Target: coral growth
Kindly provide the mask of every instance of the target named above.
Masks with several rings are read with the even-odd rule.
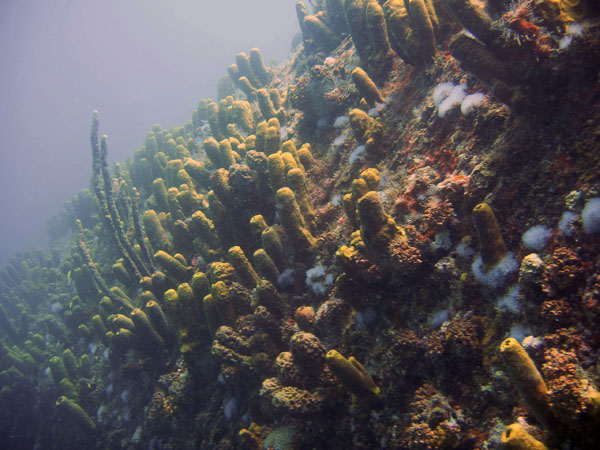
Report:
[[[503,1],[437,0],[323,0],[295,6],[303,41],[281,66],[266,65],[258,48],[237,55],[218,85],[218,99],[201,99],[188,124],[168,129],[155,126],[129,161],[108,168],[106,137],[100,137],[97,112],[91,126],[92,190],[79,193],[49,225],[53,249],[22,252],[0,269],[0,442],[11,448],[394,448],[422,449],[535,448],[593,448],[598,439],[600,278],[598,273],[597,200],[600,187],[598,80],[600,29],[598,8],[590,1]],[[451,109],[462,101],[463,115]],[[466,90],[480,95],[465,101]]]

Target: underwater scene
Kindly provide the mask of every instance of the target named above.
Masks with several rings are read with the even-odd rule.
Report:
[[[216,99],[200,99],[188,122],[167,130],[155,125],[127,160],[108,164],[111,147],[100,111],[90,112],[90,188],[80,190],[48,224],[50,248],[23,250],[0,268],[0,449],[317,449],[600,449],[600,3],[592,0],[316,0],[295,3],[300,34],[287,61],[275,66],[250,42],[223,71]]]

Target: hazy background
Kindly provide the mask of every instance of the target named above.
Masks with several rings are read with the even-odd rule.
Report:
[[[216,97],[217,79],[235,59],[237,53],[259,46],[266,62],[273,58],[281,62],[288,54],[293,36],[299,29],[294,8],[295,0],[162,0],[0,0],[0,265],[18,251],[46,242],[46,218],[59,212],[65,202],[81,189],[89,186],[91,163],[89,132],[92,110],[99,109],[101,133],[108,134],[109,162],[121,161],[142,145],[145,136],[155,122],[167,128],[189,121],[199,99]]]

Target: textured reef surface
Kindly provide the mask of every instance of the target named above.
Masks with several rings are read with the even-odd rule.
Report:
[[[277,67],[266,66],[258,48],[238,55],[218,83],[218,99],[201,99],[189,123],[168,130],[156,125],[129,161],[107,167],[109,147],[95,111],[91,128],[91,189],[78,193],[48,225],[53,249],[24,251],[0,269],[0,447],[57,449],[112,448],[187,449],[595,449],[600,439],[600,115],[600,8],[594,0],[325,0],[295,5],[302,36],[288,61]]]

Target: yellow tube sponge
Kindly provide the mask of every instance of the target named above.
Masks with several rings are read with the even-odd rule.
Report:
[[[201,239],[211,248],[219,248],[219,240],[213,223],[200,209],[192,214],[190,223],[189,225],[192,232]]]
[[[240,143],[244,141],[244,137],[243,136],[236,128],[234,124],[230,123],[227,126],[227,134],[229,137],[232,149],[234,152],[238,152],[239,144]],[[238,141],[234,149],[234,146],[232,141],[231,141],[232,137],[236,141]]]
[[[191,189],[195,189],[195,186],[193,181],[191,177],[187,171],[182,167],[177,173],[177,185],[180,186],[184,184],[188,186]]]
[[[94,422],[79,404],[65,396],[60,396],[56,402],[56,405],[62,413],[76,424],[82,431],[90,433],[96,433],[96,426]]]
[[[168,212],[167,191],[166,186],[162,178],[158,178],[153,181],[153,192],[154,198],[156,205],[160,211]]]
[[[227,125],[230,121],[228,115],[229,117],[230,106],[233,102],[232,96],[226,96],[225,98],[221,98],[218,103],[218,117],[219,125],[220,129],[223,134],[224,138],[226,138]]]
[[[215,139],[213,137],[209,137],[204,141],[203,146],[205,152],[212,164],[216,168],[221,168],[221,158],[220,153],[219,142]]]
[[[268,120],[272,118],[277,116],[278,112],[272,102],[269,92],[265,89],[258,89],[256,92],[259,108],[265,120]]]
[[[208,187],[208,182],[210,175],[209,171],[204,163],[190,158],[185,161],[184,167],[193,179],[196,185],[206,188]]]
[[[351,199],[355,206],[357,205],[359,199],[365,195],[371,190],[368,185],[365,179],[361,177],[353,180],[351,186]]]
[[[258,428],[258,424],[252,423],[248,429],[244,428],[240,430],[238,434],[242,442],[244,450],[259,450],[263,449],[263,443],[262,439],[258,437],[255,428]]]
[[[79,395],[77,389],[73,383],[67,378],[62,378],[58,384],[58,390],[61,395],[66,397],[76,402],[80,401],[79,400]]]
[[[229,248],[233,243],[233,235],[226,208],[216,193],[212,189],[207,195],[210,213],[216,231],[217,231],[222,247]]]
[[[398,55],[407,63],[420,66],[429,63],[436,50],[436,44],[435,33],[439,25],[435,9],[429,0],[388,0],[383,4],[383,9],[391,45]]]
[[[213,138],[218,141],[222,140],[225,137],[222,132],[220,128],[219,119],[219,107],[214,101],[210,101],[207,105],[207,120],[209,124]]]
[[[485,45],[471,36],[464,33],[460,33],[452,39],[449,45],[450,52],[453,57],[458,60],[462,69],[471,73],[487,86],[494,96],[502,102],[517,108],[521,106],[524,100],[523,94],[519,85],[522,81],[520,78],[515,76],[513,72],[513,67],[499,56],[497,56]]]
[[[359,199],[357,206],[359,221],[360,219],[360,234],[368,249],[376,253],[387,254],[389,245],[398,237],[405,239],[404,232],[401,228],[397,226],[393,218],[385,213],[384,209],[378,194],[374,191],[370,191]]]
[[[343,0],[325,0],[327,18],[333,31],[337,33],[347,33],[347,27],[344,16],[343,4]]]
[[[184,281],[188,279],[191,275],[191,268],[184,265],[172,256],[165,252],[160,250],[154,254],[154,258],[157,264],[158,264],[163,268],[167,275],[175,279],[180,281]]]
[[[318,17],[314,15],[307,15],[303,20],[303,26],[313,43],[318,43],[319,47],[327,51],[334,49],[339,44],[339,39],[323,21]]]
[[[115,314],[108,317],[108,321],[112,328],[117,330],[123,328],[131,331],[135,330],[135,324],[131,318],[123,314]]]
[[[283,153],[282,151],[281,155],[285,168],[286,175],[290,170],[297,168],[298,168],[298,166],[297,161],[296,161],[291,153],[287,152]]]
[[[366,65],[369,61],[369,57],[370,49],[368,32],[365,20],[365,16],[364,12],[365,8],[365,0],[345,0],[343,3],[345,19],[351,35],[354,46],[362,63]]]
[[[352,199],[352,194],[348,193],[343,196],[342,201],[342,205],[347,218],[349,222],[353,230],[359,225],[357,213],[356,208],[356,202]]]
[[[109,296],[103,296],[99,303],[100,309],[103,313],[109,314],[114,313],[118,308]]]
[[[140,337],[142,340],[142,345],[147,348],[154,350],[162,348],[164,345],[164,341],[157,331],[152,325],[148,316],[144,311],[138,308],[136,308],[129,314],[135,325],[136,333],[139,333]]]
[[[164,152],[157,152],[153,157],[153,167],[156,172],[162,174],[159,176],[165,176],[166,166],[168,161],[168,157],[167,156]]]
[[[431,4],[426,0],[408,0],[407,4],[409,15],[411,19],[413,28],[418,39],[420,53],[421,51],[420,59],[427,63],[430,57],[436,53],[436,43],[434,23],[437,23],[437,18],[435,15],[435,11]]]
[[[144,230],[153,248],[168,251],[172,248],[169,236],[163,227],[155,210],[146,210],[144,213],[142,221],[143,221]]]
[[[250,290],[256,287],[260,281],[260,277],[256,272],[245,255],[241,247],[235,246],[228,249],[228,258],[233,267],[235,268],[236,276],[240,283]]]
[[[312,263],[317,242],[308,229],[301,213],[293,191],[287,187],[283,187],[276,192],[276,207],[278,212],[286,235],[291,244],[294,254],[295,259],[308,263]]]
[[[148,276],[141,279],[140,278],[139,286],[142,290],[146,291],[150,291],[152,288],[152,278]]]
[[[82,377],[89,378],[91,374],[90,372],[91,366],[90,358],[88,354],[83,354],[79,359],[79,363],[80,373]]]
[[[272,282],[272,283],[276,283],[280,275],[280,273],[271,257],[267,253],[264,249],[260,248],[254,252],[253,257],[253,261],[257,271],[262,277]]]
[[[249,133],[253,131],[255,126],[251,107],[248,101],[238,100],[234,101],[231,107],[232,115],[232,121],[241,127],[244,132]]]
[[[168,189],[167,195],[169,207],[169,211],[173,222],[179,220],[184,220],[184,216],[183,211],[179,202],[177,198],[179,191],[177,187],[172,187]]]
[[[49,366],[51,378],[57,386],[60,380],[68,376],[66,368],[62,359],[58,356],[54,356],[49,359]]]
[[[249,101],[253,100],[257,97],[257,93],[256,88],[252,85],[250,81],[246,76],[243,76],[238,79],[238,86],[246,95]]]
[[[128,295],[124,292],[117,286],[115,286],[110,289],[111,300],[118,303],[122,307],[129,313],[134,307]]]
[[[593,15],[595,7],[597,13],[597,2],[594,0],[545,0],[535,2],[534,9],[535,13],[544,18],[548,25],[558,28],[566,24],[574,22],[580,23]]]
[[[171,288],[172,284],[165,274],[165,273],[159,270],[155,270],[152,276],[152,286],[151,291],[161,298],[165,291]]]
[[[277,117],[273,117],[269,119],[268,118],[267,125],[270,127],[274,127],[278,129],[279,130],[281,129],[281,125],[279,120]]]
[[[154,328],[163,339],[166,339],[173,334],[171,334],[166,316],[163,310],[159,304],[154,300],[150,300],[145,304],[146,312]]]
[[[178,336],[181,336],[182,332],[182,329],[184,325],[184,321],[179,308],[179,299],[177,291],[174,289],[168,289],[164,294],[164,303],[169,320],[173,324],[177,330]]]
[[[363,365],[352,356],[347,359],[335,350],[330,350],[326,355],[326,360],[327,364],[331,370],[350,391],[358,395],[373,395],[378,396],[380,393],[380,388],[376,385],[371,376],[366,370]]]
[[[209,271],[209,276],[211,283],[215,283],[219,281],[223,281],[227,283],[232,283],[235,279],[235,269],[230,263],[224,262],[216,262],[211,264]]]
[[[178,285],[177,290],[178,306],[185,328],[191,333],[196,330],[200,322],[200,317],[199,310],[201,310],[196,304],[195,296],[191,286],[187,283],[182,283]]]
[[[303,20],[310,14],[307,7],[303,0],[296,1],[295,8],[297,17],[301,31],[303,39],[304,45],[304,51],[308,54],[314,53],[313,52],[315,45]]]
[[[380,177],[379,171],[375,168],[369,168],[360,173],[360,178],[364,180],[369,191],[379,191]]]
[[[193,275],[191,284],[196,306],[198,310],[201,310],[202,301],[205,296],[209,294],[210,290],[210,283],[207,276],[204,272],[197,272]]]
[[[313,166],[314,162],[315,162],[314,157],[310,149],[310,144],[306,143],[301,146],[298,150],[298,157],[300,162],[305,169],[308,169]]]
[[[261,152],[265,152],[265,141],[268,127],[269,127],[268,123],[265,120],[257,124],[256,130],[255,147],[256,151]]]
[[[191,154],[189,150],[182,144],[178,144],[175,149],[175,157],[178,158],[182,159],[191,157]]]
[[[307,225],[312,232],[316,231],[316,216],[310,197],[306,183],[306,179],[303,170],[299,168],[295,168],[288,171],[287,176],[288,185],[294,192],[298,205]]]
[[[135,333],[130,330],[122,328],[115,332],[110,339],[112,350],[121,353],[128,349],[130,349],[139,346],[139,337]]]
[[[249,57],[250,67],[252,71],[263,85],[269,84],[270,79],[270,75],[269,70],[264,63],[262,54],[259,48],[251,48]]]
[[[269,179],[273,192],[275,192],[286,185],[286,174],[285,165],[283,161],[281,152],[277,152],[269,155],[267,159],[267,164]]]
[[[256,136],[254,135],[249,135],[246,139],[244,143],[246,147],[246,152],[248,152],[251,150],[256,150]]]
[[[555,420],[551,412],[549,404],[549,398],[546,385],[535,365],[527,353],[519,343],[513,338],[507,338],[500,345],[500,354],[506,369],[511,379],[527,405],[538,421],[550,430],[554,429]]]
[[[473,211],[475,227],[478,233],[483,267],[486,272],[502,260],[507,253],[507,250],[502,237],[498,223],[490,206],[486,203],[480,203],[474,207]]]
[[[219,142],[220,166],[221,168],[228,169],[231,165],[236,163],[236,161],[232,150],[230,141],[228,139],[224,139]]]
[[[478,2],[474,2],[470,0],[447,0],[448,5],[459,22],[465,28],[480,41],[487,45],[494,46],[501,42],[501,31],[492,25],[492,21],[484,9],[484,5]]]
[[[358,90],[369,106],[372,107],[379,103],[384,103],[385,99],[373,81],[363,69],[358,67],[351,73],[352,79]]]
[[[274,88],[270,89],[269,90],[269,95],[275,109],[277,111],[280,113],[282,110],[284,101],[278,89]]]
[[[367,113],[360,109],[356,108],[351,110],[349,114],[350,124],[355,137],[357,141],[361,142],[365,142],[365,136],[373,120]]]
[[[238,83],[240,76],[239,70],[237,64],[233,63],[234,64],[229,65],[227,69],[228,70],[228,74],[231,80],[235,85],[239,87]],[[206,105],[204,105],[204,109],[206,109]]]
[[[547,447],[542,443],[530,435],[520,423],[513,423],[506,428],[502,434],[501,437],[502,448],[508,450],[547,450]]]
[[[409,46],[409,41],[416,41],[404,0],[388,0],[383,4],[384,18],[385,16],[390,44],[395,51],[406,63],[411,63],[411,59],[408,54],[413,52],[406,51]]]
[[[273,126],[268,126],[266,132],[265,137],[264,152],[267,156],[275,153],[280,150],[280,128]]]
[[[209,294],[204,297],[203,302],[203,310],[206,323],[210,333],[214,336],[216,331],[222,323],[219,317],[216,306],[215,302],[211,294]]]
[[[220,201],[222,201],[224,205],[231,205],[232,199],[232,190],[231,186],[229,182],[229,170],[222,168],[214,172],[211,176],[211,180],[214,192],[216,193]]]
[[[392,52],[388,36],[386,24],[383,10],[378,0],[366,0],[364,9],[365,19],[367,28],[371,53],[370,57],[371,63],[380,66],[374,68],[373,71],[381,75],[384,74],[385,67],[389,66],[392,56]]]
[[[190,215],[195,211],[203,207],[204,197],[198,194],[186,184],[182,184],[179,191],[177,195],[177,200],[183,211],[186,217]]]
[[[171,161],[172,160],[177,158],[176,153],[176,148],[177,144],[175,140],[176,139],[170,138],[166,141],[165,146],[165,152]]]
[[[112,272],[116,279],[118,279],[122,284],[127,284],[132,281],[129,274],[126,269],[123,262],[124,261],[121,257],[116,263],[112,265]]]
[[[287,140],[281,144],[281,148],[282,154],[288,153],[292,155],[298,167],[301,167],[301,162],[299,158],[298,152],[294,143],[292,140]]]
[[[62,357],[64,365],[70,378],[76,379],[78,370],[78,363],[77,359],[71,350],[67,348],[63,351],[63,355]]]
[[[267,253],[275,263],[279,270],[282,270],[288,266],[288,262],[279,233],[278,229],[272,226],[268,227],[262,232],[261,237],[262,245]]]
[[[236,64],[238,68],[240,75],[245,77],[250,81],[251,85],[257,88],[261,87],[261,84],[257,77],[253,71],[250,64],[250,58],[243,52],[241,52],[236,55]]]
[[[100,315],[97,314],[92,317],[92,326],[98,337],[106,344],[105,340],[106,332],[108,331]]]
[[[221,323],[231,327],[235,326],[237,315],[233,304],[230,297],[229,289],[223,281],[218,281],[211,286],[211,295]]]
[[[254,215],[250,220],[250,228],[253,235],[260,237],[261,234],[267,227],[268,226],[263,216],[259,214],[260,215]]]

